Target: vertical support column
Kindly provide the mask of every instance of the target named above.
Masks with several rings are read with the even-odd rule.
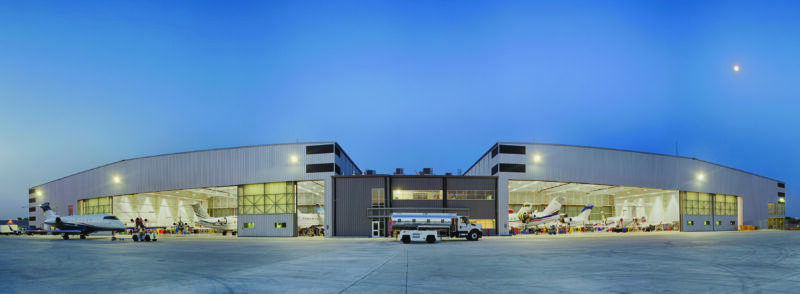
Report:
[[[497,219],[498,221],[496,227],[498,235],[509,235],[508,217],[501,217],[504,215],[508,215],[509,195],[508,185],[509,181],[509,176],[505,175],[505,173],[500,172],[498,177],[497,188],[497,199],[495,212],[497,213]]]

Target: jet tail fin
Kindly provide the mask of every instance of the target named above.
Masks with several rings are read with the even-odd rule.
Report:
[[[200,202],[192,204],[192,207],[197,217],[202,218],[210,218],[210,217],[207,213],[205,207],[204,208]]]
[[[588,220],[590,213],[591,215],[591,210],[593,209],[594,205],[586,205],[581,212],[581,213],[575,218],[581,221],[585,221]]]
[[[40,206],[43,210],[45,217],[45,219],[50,219],[54,218],[58,216],[52,208],[49,202],[46,202],[40,205]]]
[[[560,209],[562,205],[565,201],[565,197],[561,196],[554,198],[548,205],[543,212],[544,214],[548,214],[557,213]]]

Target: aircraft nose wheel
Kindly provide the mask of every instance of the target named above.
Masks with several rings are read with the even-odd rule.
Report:
[[[86,235],[80,235],[80,239],[86,239]]]
[[[69,240],[69,235],[65,233],[66,234],[63,234],[62,238],[65,240]]]

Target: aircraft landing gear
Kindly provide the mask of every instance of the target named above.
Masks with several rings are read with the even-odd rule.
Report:
[[[64,233],[62,237],[64,240],[69,240],[69,235],[65,233]]]
[[[82,234],[80,235],[80,239],[83,239],[81,240],[86,239],[86,235]]]

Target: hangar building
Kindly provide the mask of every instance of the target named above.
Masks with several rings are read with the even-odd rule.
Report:
[[[129,159],[98,167],[29,188],[30,226],[42,227],[44,220],[37,206],[48,201],[60,215],[112,213],[124,221],[138,217],[148,220],[148,225],[172,228],[176,222],[195,224],[201,216],[196,209],[202,209],[211,217],[235,221],[238,236],[289,236],[312,235],[339,236],[391,236],[390,215],[395,212],[448,212],[466,216],[482,225],[486,235],[505,235],[518,232],[508,222],[512,215],[524,208],[541,211],[555,198],[565,199],[559,214],[575,216],[587,205],[593,205],[589,219],[598,222],[614,219],[635,219],[637,224],[657,225],[666,229],[684,231],[737,230],[743,225],[782,229],[785,210],[785,183],[743,171],[692,158],[602,148],[534,143],[496,143],[462,175],[434,175],[429,169],[414,175],[404,175],[400,169],[392,175],[378,175],[371,171],[362,172],[336,141],[252,146],[197,151]]]

